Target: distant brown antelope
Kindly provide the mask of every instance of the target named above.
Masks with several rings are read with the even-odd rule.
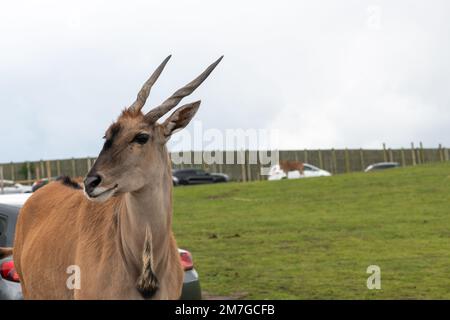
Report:
[[[145,114],[141,112],[152,87],[171,56],[168,56],[145,83],[131,106],[123,111],[116,121],[107,129],[103,148],[84,181],[84,188],[69,178],[53,182],[42,188],[32,195],[21,210],[17,223],[14,253],[15,266],[20,277],[24,299],[178,299],[181,294],[184,273],[182,269],[177,246],[172,231],[172,184],[171,165],[166,147],[166,143],[174,132],[183,128],[189,123],[199,108],[200,101],[184,105],[174,111],[161,125],[156,121],[176,106],[185,97],[191,94],[209,75],[221,60],[222,56],[190,83],[178,90],[162,104]],[[69,277],[79,275],[79,286],[69,286],[67,282]]]
[[[295,160],[280,160],[279,163],[280,169],[284,171],[286,174],[287,176],[288,172],[298,170],[301,175],[303,175],[304,168],[304,164],[302,162]]]

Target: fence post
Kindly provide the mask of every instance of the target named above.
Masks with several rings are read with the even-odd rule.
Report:
[[[76,177],[76,170],[75,159],[73,158],[72,157],[71,161],[72,177]]]
[[[345,148],[344,159],[345,157],[345,162],[346,172],[348,173],[350,172],[350,168],[349,155],[348,150],[349,149]]]
[[[383,148],[383,156],[384,162],[387,162],[387,158],[386,145],[385,143],[382,144]]]
[[[448,149],[444,147],[444,157],[445,161],[449,161],[449,156]]]
[[[201,166],[204,171],[210,172],[210,168],[209,165],[206,164],[203,158],[203,152],[201,151],[197,151],[201,153],[202,153],[201,158]]]
[[[246,182],[246,178],[245,159],[245,153],[242,149],[240,152],[239,150],[241,162],[241,178],[242,182]],[[243,153],[243,157],[242,159],[242,155]],[[243,158],[243,162],[242,160]]]
[[[0,191],[2,195],[4,192],[4,179],[3,170],[3,166],[0,166]]]
[[[27,173],[27,180],[31,180],[31,171],[30,162],[28,162],[26,163]]]
[[[416,160],[415,153],[414,144],[415,143],[411,142],[411,151],[412,161],[412,165],[415,166],[416,164]]]
[[[40,167],[39,163],[36,163],[35,170],[36,179],[39,180],[40,178]]]
[[[404,167],[406,164],[405,155],[404,148],[401,148],[401,156],[402,166]]]
[[[246,170],[247,181],[251,181],[252,179],[251,171],[250,158],[250,151],[246,149],[245,154],[246,152],[245,157],[247,165],[246,167],[247,171]]]
[[[443,145],[439,144],[438,149],[438,151],[439,161],[442,162],[444,161],[444,158],[442,146]]]
[[[184,151],[181,151],[181,157],[182,161],[178,164],[177,169],[184,169]]]
[[[211,165],[211,172],[217,172],[217,163],[214,161]]]
[[[336,174],[338,172],[337,167],[337,162],[336,153],[334,148],[332,148],[332,157],[333,169],[333,173]]]
[[[261,162],[259,158],[259,154],[258,156],[257,165],[257,170],[256,172],[257,176],[257,180],[261,181],[262,180],[261,171]]]
[[[320,168],[323,169],[324,169],[322,155],[322,153],[320,149],[318,149],[319,165]]]
[[[389,161],[392,162],[394,161],[392,149],[390,148],[388,149],[389,155]]]
[[[360,148],[360,157],[361,171],[364,171],[365,167],[364,159],[363,150],[364,149]]]
[[[89,157],[87,157],[87,170],[86,174],[91,170],[92,166],[92,159]],[[171,160],[170,153],[169,155],[169,156]]]
[[[46,163],[47,177],[49,181],[50,181],[52,174],[51,175],[51,170],[50,161],[48,160],[47,159]]]
[[[57,160],[56,164],[57,168],[57,176],[60,177],[61,175],[61,171],[60,160]]]
[[[423,145],[421,141],[420,143],[420,153],[421,163],[425,163],[425,159],[424,154]]]
[[[15,167],[13,162],[10,163],[10,164],[11,180],[13,181],[17,180],[15,178]]]
[[[420,153],[420,147],[419,147],[415,149],[416,155],[416,159],[418,164],[421,164],[422,163]]]
[[[44,178],[45,174],[44,163],[45,162],[41,159],[39,163],[40,169],[40,173],[42,178]]]

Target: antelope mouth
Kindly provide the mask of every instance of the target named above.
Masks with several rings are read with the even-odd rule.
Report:
[[[107,189],[99,187],[93,192],[89,194],[85,191],[85,193],[90,200],[99,201],[104,201],[108,199],[115,193],[118,188],[118,184],[117,184],[112,187]]]

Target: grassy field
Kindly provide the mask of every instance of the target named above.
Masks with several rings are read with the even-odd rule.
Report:
[[[450,299],[450,163],[394,169],[382,172],[348,174],[318,179],[244,183],[234,183],[176,188],[174,195],[174,229],[179,246],[191,251],[201,278],[203,290],[213,295],[258,299]],[[378,265],[381,269],[381,290],[367,290],[368,265]]]

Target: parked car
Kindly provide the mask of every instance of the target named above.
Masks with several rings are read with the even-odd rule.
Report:
[[[369,172],[372,171],[389,169],[399,167],[400,165],[399,163],[395,162],[379,162],[381,163],[377,163],[369,165],[365,170],[365,172]]]
[[[228,175],[220,173],[208,173],[203,170],[199,169],[178,169],[174,170],[172,175],[179,179],[179,184],[182,185],[205,184],[210,183],[228,182],[230,179]]]
[[[19,214],[20,209],[31,194],[25,194],[21,195],[8,195],[0,196],[0,247],[13,247],[13,243],[17,218]],[[18,275],[14,268],[14,263],[11,256],[0,260],[0,300],[15,300],[22,299],[22,293]],[[187,250],[179,249],[181,262],[184,269],[184,279],[181,298],[183,300],[197,300],[202,298],[199,277],[197,271],[195,270],[191,253]]]
[[[304,163],[303,166],[303,174],[296,170],[294,171],[289,171],[287,175],[278,165],[273,166],[269,171],[269,175],[268,180],[274,181],[275,180],[289,179],[308,178],[316,177],[331,176],[331,173],[325,170],[319,168],[310,164]]]
[[[0,194],[15,194],[28,193],[32,192],[32,188],[29,186],[25,186],[23,185],[10,180],[2,180],[1,182],[0,180]],[[2,184],[4,188],[1,188]]]
[[[222,173],[210,173],[210,175],[214,177],[215,181],[214,181],[215,183],[228,182],[230,181],[230,177],[226,174]]]
[[[32,192],[34,192],[45,185],[52,181],[58,180],[61,177],[51,177],[50,179],[46,178],[43,178],[36,181],[32,184]]]

